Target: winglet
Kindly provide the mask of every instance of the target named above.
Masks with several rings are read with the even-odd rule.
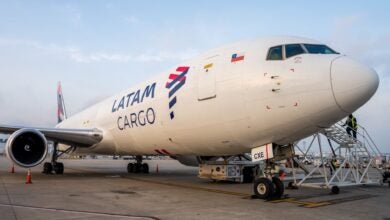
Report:
[[[67,117],[65,106],[64,99],[62,92],[61,82],[58,82],[57,93],[57,99],[58,107],[57,105],[58,111],[57,109],[58,123],[59,123],[66,119]]]

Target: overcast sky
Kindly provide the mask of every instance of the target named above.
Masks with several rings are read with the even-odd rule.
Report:
[[[380,86],[375,96],[356,113],[359,122],[367,128],[381,149],[390,153],[389,134],[390,87],[389,82],[390,72],[390,1],[278,1],[276,5],[268,1],[239,1],[235,0],[211,1],[198,0],[194,1],[94,1],[0,1],[0,124],[12,124],[38,126],[54,126],[56,122],[56,82],[62,81],[68,113],[73,114],[102,99],[151,77],[185,59],[190,58],[206,50],[236,41],[260,36],[279,35],[293,35],[313,38],[328,44],[338,51],[355,58],[373,67],[380,76]]]

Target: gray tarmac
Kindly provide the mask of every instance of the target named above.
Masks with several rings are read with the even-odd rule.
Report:
[[[6,158],[0,157],[0,220],[17,219],[23,220],[42,219],[333,219],[390,219],[390,189],[389,185],[342,188],[339,195],[331,195],[328,190],[321,189],[301,188],[296,190],[286,189],[287,198],[274,201],[265,201],[251,198],[253,184],[240,184],[205,180],[197,178],[197,168],[186,167],[173,160],[146,160],[150,167],[151,174],[128,174],[125,169],[129,160],[62,160],[65,166],[65,173],[61,175],[46,175],[41,173],[41,166],[32,169],[32,184],[25,184],[27,170],[16,167],[16,173],[10,173],[10,162]]]

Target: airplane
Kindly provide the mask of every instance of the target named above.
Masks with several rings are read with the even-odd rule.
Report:
[[[335,51],[326,45],[315,40],[299,37],[281,36],[279,37],[266,37],[243,41],[211,50],[193,59],[183,62],[145,82],[139,84],[102,101],[71,117],[67,117],[61,86],[58,86],[58,124],[53,128],[44,128],[0,125],[0,133],[11,134],[6,145],[6,155],[16,165],[27,168],[37,166],[45,160],[48,150],[48,141],[54,142],[54,151],[50,162],[43,163],[44,172],[62,174],[65,168],[57,159],[62,153],[81,154],[136,155],[136,163],[128,163],[128,172],[149,172],[148,164],[142,162],[142,155],[167,155],[186,165],[197,166],[213,156],[238,155],[249,152],[255,148],[271,145],[276,147],[285,146],[321,130],[339,121],[359,108],[371,98],[378,88],[379,78],[376,72],[369,67]],[[269,198],[281,185],[280,180],[266,176],[255,182],[255,194],[262,198]]]

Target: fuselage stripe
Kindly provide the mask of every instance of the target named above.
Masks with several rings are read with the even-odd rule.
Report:
[[[177,99],[176,95],[169,103],[169,109],[171,109],[176,103]]]
[[[178,90],[185,84],[185,79],[184,81],[180,81],[172,90],[170,90],[169,94],[169,98],[173,96],[176,92]]]
[[[167,88],[170,89],[176,82],[180,81],[180,79],[184,78],[182,81],[185,81],[185,78],[184,76],[187,74],[189,67],[185,67],[185,71],[183,72],[170,83],[167,85]],[[178,70],[180,68],[179,66]]]
[[[171,155],[171,153],[170,153],[166,150],[165,149],[161,149],[161,151],[167,155]]]
[[[160,151],[156,149],[155,151],[159,154],[163,155],[165,154]]]

